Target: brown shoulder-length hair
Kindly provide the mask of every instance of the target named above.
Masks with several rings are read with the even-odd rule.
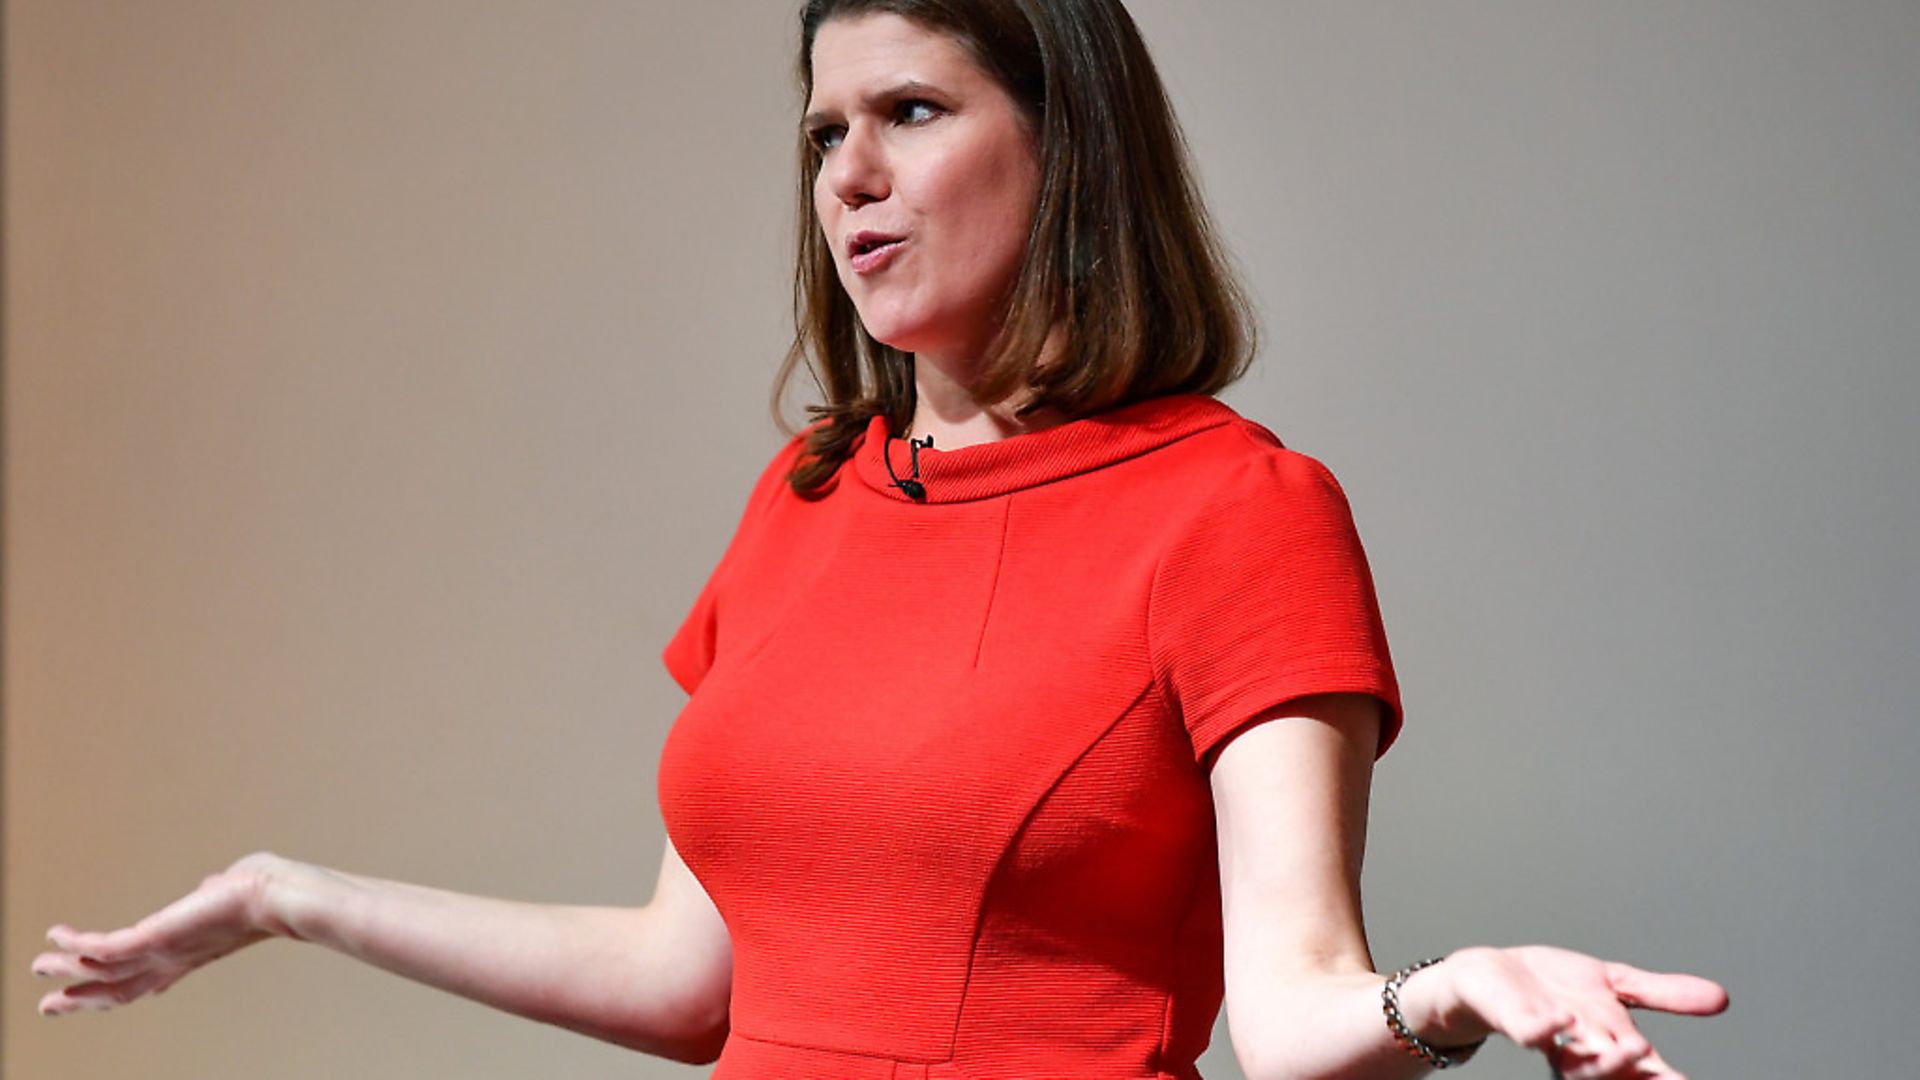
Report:
[[[1041,182],[1025,259],[1013,285],[995,353],[974,389],[975,400],[993,404],[1029,389],[1018,415],[1053,406],[1070,420],[1171,393],[1216,393],[1246,373],[1255,349],[1254,318],[1203,205],[1168,97],[1136,26],[1119,0],[808,0],[802,10],[798,71],[803,107],[813,91],[812,52],[818,30],[831,18],[893,13],[958,40],[1024,110],[1041,146]],[[841,282],[812,206],[821,160],[807,138],[799,137],[795,339],[775,379],[771,404],[777,424],[791,435],[780,404],[797,368],[807,365],[826,403],[806,406],[811,416],[805,447],[787,480],[803,496],[815,496],[843,463],[873,415],[885,415],[891,431],[905,430],[916,408],[912,356],[869,336]],[[1043,367],[1038,360],[1057,327],[1059,350]]]

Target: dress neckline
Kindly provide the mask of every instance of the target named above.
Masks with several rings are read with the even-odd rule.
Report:
[[[1153,398],[1037,431],[951,450],[925,446],[918,450],[918,479],[924,487],[924,499],[915,499],[894,482],[913,477],[912,451],[906,440],[893,436],[883,415],[875,415],[854,445],[852,460],[857,475],[874,491],[897,502],[955,503],[996,497],[1100,469],[1238,418],[1234,409],[1206,394],[1184,393]]]

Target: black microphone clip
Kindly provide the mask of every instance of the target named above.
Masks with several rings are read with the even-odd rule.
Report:
[[[902,480],[894,471],[891,461],[890,442],[883,452],[889,475],[893,481],[893,486],[899,487],[908,497],[916,501],[924,501],[926,496],[925,485],[919,480],[918,451],[923,448],[931,448],[933,444],[932,435],[926,435],[924,444],[913,438],[908,439],[911,458],[911,478]]]

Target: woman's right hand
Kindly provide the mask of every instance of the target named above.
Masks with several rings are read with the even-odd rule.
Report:
[[[208,876],[196,890],[125,928],[104,932],[82,932],[64,924],[52,926],[47,935],[54,948],[35,957],[31,969],[36,976],[74,980],[42,997],[37,1008],[42,1016],[58,1016],[77,1011],[113,1008],[164,991],[187,974],[216,959],[286,931],[268,911],[265,894],[274,874],[286,861],[265,852],[245,856],[220,873]]]
[[[313,943],[410,979],[519,1015],[676,1060],[711,1064],[727,1036],[732,966],[731,942],[725,922],[669,843],[654,899],[643,907],[559,905],[490,898],[365,876],[263,853],[246,856],[179,900],[123,929],[93,934],[57,924],[48,934],[55,948],[33,959],[34,973],[72,981],[40,1000],[42,1015],[112,1008],[163,991],[206,963],[272,936]]]

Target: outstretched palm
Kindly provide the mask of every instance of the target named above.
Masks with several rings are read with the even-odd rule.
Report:
[[[259,921],[259,893],[266,876],[260,871],[265,855],[252,855],[205,879],[196,890],[126,928],[105,932],[83,932],[63,924],[52,927],[47,936],[54,949],[36,956],[31,967],[36,975],[75,981],[44,996],[38,1006],[43,1016],[116,1007],[165,990],[194,969],[272,935]]]
[[[1454,953],[1448,960],[1455,999],[1484,1026],[1546,1054],[1559,1072],[1571,1080],[1672,1080],[1681,1075],[1664,1062],[1634,1024],[1627,1010],[1637,1008],[1692,1015],[1712,1015],[1727,1007],[1727,992],[1717,983],[1694,975],[1657,973],[1551,946],[1525,946],[1510,948],[1469,948]]]

